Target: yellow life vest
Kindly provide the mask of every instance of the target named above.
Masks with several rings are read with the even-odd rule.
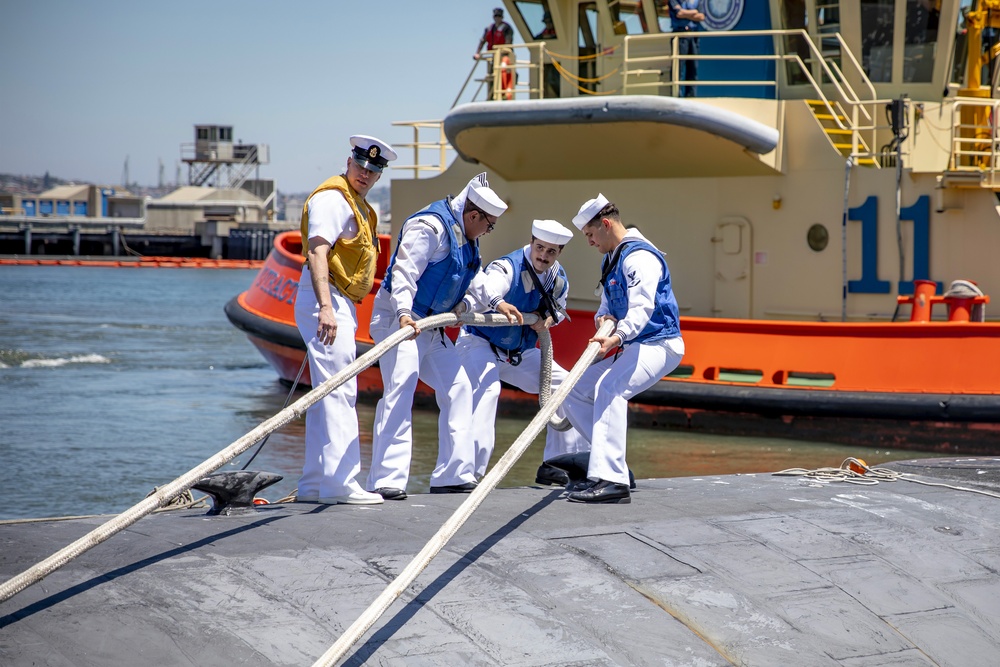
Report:
[[[360,303],[372,288],[376,266],[378,250],[376,235],[377,216],[374,210],[350,185],[344,176],[339,175],[327,179],[312,192],[303,207],[301,223],[301,233],[303,241],[303,255],[308,253],[308,201],[314,195],[322,191],[335,190],[341,192],[353,212],[359,231],[353,239],[337,239],[328,255],[329,272],[333,283],[342,294],[356,303]]]

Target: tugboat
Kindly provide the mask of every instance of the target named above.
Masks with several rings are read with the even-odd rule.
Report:
[[[156,514],[107,543],[93,516],[0,525],[0,578],[7,585],[59,545],[70,544],[77,553],[45,563],[61,570],[0,600],[2,664],[158,665],[455,664],[486,665],[930,665],[964,667],[995,665],[1000,626],[998,586],[1000,459],[960,457],[909,461],[874,470],[851,458],[838,470],[641,480],[634,505],[591,507],[559,501],[562,491],[535,486],[495,490],[463,530],[443,539],[472,496],[438,495],[375,507],[276,503],[229,515],[186,509]],[[681,411],[696,428],[701,414],[716,413],[720,423],[831,423],[856,440],[877,420],[932,434],[946,447],[957,447],[946,433],[980,434],[961,443],[996,441],[998,326],[973,312],[1000,283],[993,177],[994,135],[981,135],[980,110],[996,108],[976,87],[934,95],[951,76],[951,54],[959,1],[935,2],[934,39],[914,42],[909,24],[924,2],[804,1],[745,6],[738,0],[705,3],[705,21],[724,34],[704,33],[695,99],[673,100],[679,49],[659,2],[520,0],[505,3],[522,36],[550,13],[552,44],[532,43],[536,54],[534,75],[508,78],[533,90],[502,88],[496,53],[492,102],[456,107],[443,124],[455,150],[490,167],[511,206],[486,256],[520,244],[532,217],[569,217],[579,201],[599,190],[620,204],[625,216],[667,252],[686,314],[687,376],[665,378],[639,409],[665,420]],[[282,237],[254,285],[227,308],[233,320],[294,371],[297,342],[287,336],[300,258],[293,233]],[[580,242],[566,249],[577,298],[571,327],[555,329],[564,360],[589,334],[596,260]],[[749,38],[736,59],[754,73],[741,84],[774,91],[757,97],[704,97],[702,88],[737,75],[735,65],[714,79],[712,42]],[[914,98],[894,105],[908,132],[875,127],[873,143],[859,144],[861,104],[829,96],[848,81],[871,96],[869,113],[908,86]],[[435,179],[394,184],[395,217],[457,187],[471,168],[461,159]],[[810,93],[850,130],[850,155],[840,156],[796,79],[817,82]],[[666,95],[606,97],[598,106],[578,91],[613,92],[616,75],[625,85],[636,68]],[[967,37],[978,56],[982,8],[999,9],[992,1],[972,6]],[[427,547],[442,549],[416,588],[396,589],[393,582],[428,565]],[[885,221],[898,192],[903,250],[885,248],[896,229]],[[941,409],[981,401],[982,410],[943,414],[926,400],[934,392],[950,399]],[[651,400],[687,387],[696,409]],[[378,624],[364,606],[394,594]],[[887,279],[894,251],[902,258],[900,275]],[[890,322],[898,304],[913,311],[903,322]],[[858,465],[864,489],[844,485]],[[804,7],[809,16],[787,17],[791,6]],[[870,149],[891,134],[891,150]],[[670,59],[662,68],[639,58]],[[734,408],[718,404],[731,391]],[[543,78],[551,63],[558,79]],[[938,301],[949,315],[934,317]]]
[[[602,192],[667,255],[679,303],[687,353],[679,369],[633,401],[635,423],[969,453],[996,453],[1000,424],[1000,323],[985,316],[990,294],[1000,288],[1000,227],[995,86],[984,84],[983,36],[1000,27],[1000,2],[909,2],[898,12],[891,3],[837,2],[705,3],[701,31],[673,31],[666,2],[570,1],[505,2],[509,19],[527,41],[495,49],[488,99],[455,105],[439,126],[458,157],[436,177],[392,180],[394,237],[406,213],[459,188],[474,172],[488,169],[492,183],[511,205],[502,224],[481,243],[487,261],[523,244],[533,218],[569,219],[583,201]],[[286,255],[292,236],[282,239],[254,284],[226,310],[286,380],[293,379],[302,357],[291,314],[298,260]],[[599,260],[583,242],[568,244],[561,258],[571,282],[570,321],[552,330],[556,360],[572,365],[591,334]],[[367,303],[359,309],[359,346],[367,343]],[[695,81],[680,78],[690,60],[698,63]],[[701,51],[690,56],[680,43],[697,38]],[[280,323],[288,336],[266,335]],[[246,313],[265,321],[255,330]]]

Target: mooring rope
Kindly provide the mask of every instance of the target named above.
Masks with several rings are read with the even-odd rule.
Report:
[[[167,505],[176,497],[187,491],[202,478],[229,462],[271,433],[303,415],[306,410],[339,386],[373,365],[388,350],[413,336],[413,330],[408,327],[395,332],[338,373],[213,456],[166,485],[156,488],[143,500],[27,570],[0,584],[0,602],[6,601],[29,586],[39,581],[67,563],[158,509]],[[509,326],[510,322],[503,315],[489,314],[470,314],[458,316],[451,313],[446,313],[423,318],[414,324],[421,330],[454,325],[459,323],[483,326]],[[549,361],[549,374],[551,371],[551,339],[545,331],[540,337]],[[529,324],[535,321],[536,314],[524,314],[524,322]],[[550,383],[550,374],[545,380]]]
[[[330,648],[314,663],[313,667],[328,667],[334,665],[367,632],[389,607],[427,566],[504,477],[537,436],[546,426],[555,412],[599,352],[600,344],[592,341],[588,346],[551,399],[536,415],[526,428],[474,490],[404,569]],[[597,332],[596,336],[609,336],[614,327],[614,322],[605,321]]]
[[[995,498],[1000,498],[1000,494],[987,491],[949,484],[918,479],[909,474],[885,468],[870,467],[862,460],[853,457],[849,457],[844,460],[839,468],[830,467],[813,469],[793,468],[771,473],[775,476],[802,476],[821,483],[840,482],[863,485],[875,485],[881,482],[905,481],[928,486],[941,487],[984,495]]]

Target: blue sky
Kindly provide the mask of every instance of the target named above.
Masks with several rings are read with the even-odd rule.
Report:
[[[4,97],[0,112],[0,173],[41,175],[47,171],[61,178],[120,185],[127,156],[131,181],[156,186],[162,159],[165,182],[174,182],[182,143],[192,142],[194,124],[232,124],[235,139],[270,145],[271,163],[261,169],[261,177],[275,179],[282,192],[308,191],[325,178],[341,170],[347,158],[350,134],[372,134],[390,142],[412,141],[412,131],[391,127],[392,121],[440,119],[447,112],[474,62],[471,56],[497,2],[490,0],[435,0],[431,2],[314,0],[175,0],[166,3],[143,0],[2,0],[0,27],[0,87]],[[187,178],[187,166],[181,163],[182,182]]]

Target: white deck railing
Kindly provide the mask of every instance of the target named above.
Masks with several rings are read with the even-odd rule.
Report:
[[[876,89],[840,33],[823,34],[824,43],[835,39],[834,56],[826,56],[803,29],[695,33],[698,39],[731,39],[767,37],[774,39],[774,54],[720,54],[680,55],[679,40],[693,37],[686,33],[662,33],[624,36],[623,49],[608,49],[594,58],[620,58],[620,64],[599,78],[608,82],[612,76],[620,76],[620,88],[602,94],[630,95],[647,93],[656,95],[677,96],[682,86],[695,85],[700,88],[772,88],[775,98],[809,99],[826,111],[825,118],[850,141],[849,157],[883,163],[897,154],[881,152],[880,140],[887,145],[893,134],[882,112],[891,99],[878,99]],[[457,105],[477,83],[469,101],[483,101],[488,98],[498,103],[520,99],[543,99],[546,94],[546,65],[553,65],[571,89],[580,87],[560,61],[577,58],[550,52],[544,42],[500,46],[476,61],[453,104]],[[952,144],[949,170],[983,173],[983,186],[1000,188],[1000,134],[992,119],[997,117],[999,101],[962,98],[953,101]],[[443,172],[446,168],[446,151],[451,149],[443,132],[441,121],[406,121],[393,124],[414,127],[414,142],[398,145],[415,150],[413,164],[395,168],[412,170],[416,179],[426,172]],[[700,79],[693,83],[679,79],[682,63],[687,60],[744,62],[765,61],[774,62],[774,77],[757,80]],[[788,53],[785,45],[794,37],[807,48],[801,53]],[[435,141],[420,141],[419,130],[436,129],[439,135]],[[503,88],[502,74],[514,70],[514,85]],[[421,161],[421,151],[437,151],[437,162]],[[521,51],[528,51],[527,59],[514,57]],[[969,112],[970,107],[985,107],[980,113]],[[792,77],[802,83],[790,83]]]
[[[990,99],[965,99],[955,100],[952,110],[952,144],[949,171],[977,173],[981,176],[981,185],[988,187],[1000,187],[1000,160],[997,155],[1000,150],[1000,129],[997,125],[998,113],[1000,113],[1000,100]]]

